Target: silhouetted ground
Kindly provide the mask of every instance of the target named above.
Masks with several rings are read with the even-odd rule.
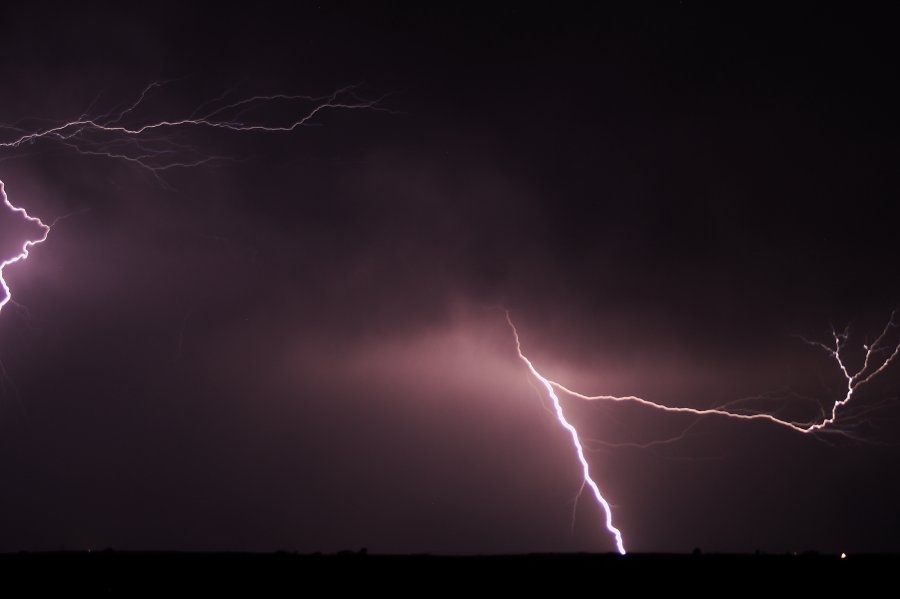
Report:
[[[754,591],[839,592],[845,590],[855,596],[878,596],[893,592],[890,582],[900,565],[900,556],[856,555],[845,558],[812,554],[798,555],[685,555],[633,554],[625,556],[598,554],[536,554],[507,556],[368,555],[352,552],[329,555],[222,553],[160,553],[105,551],[93,552],[22,553],[0,555],[0,585],[1,589],[120,591],[197,591],[224,590],[245,592],[283,590],[329,596],[349,591],[379,591],[423,593],[506,591],[607,592],[612,588],[642,594],[649,589],[681,594],[723,596]]]

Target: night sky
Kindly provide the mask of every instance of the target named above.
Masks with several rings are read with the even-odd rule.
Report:
[[[5,271],[18,303],[0,314],[0,356],[5,372],[0,400],[0,551],[104,548],[168,550],[337,551],[464,553],[613,551],[596,504],[579,490],[582,475],[571,445],[520,361],[502,309],[510,309],[526,353],[544,374],[588,394],[638,395],[668,405],[707,407],[762,393],[782,394],[754,407],[805,420],[842,397],[843,380],[835,362],[794,335],[828,341],[831,326],[851,325],[852,364],[900,304],[897,256],[900,132],[896,20],[887,13],[800,3],[788,11],[749,4],[727,10],[688,2],[631,5],[631,9],[551,5],[534,8],[310,3],[289,9],[263,3],[202,9],[156,2],[137,10],[50,9],[25,3],[0,9],[0,121],[35,128],[132,102],[149,82],[172,79],[141,106],[147,119],[181,118],[222,94],[326,94],[348,85],[386,110],[329,110],[293,133],[229,132],[191,128],[168,132],[179,142],[227,160],[165,172],[164,183],[130,162],[80,154],[46,139],[0,153],[0,176],[11,201],[48,222],[67,213],[27,261]],[[630,551],[900,552],[900,363],[859,394],[852,435],[807,436],[765,423],[696,418],[562,398],[568,415],[592,450],[588,458]],[[33,232],[8,212],[0,213],[0,248],[5,254]],[[670,439],[691,426],[683,440],[646,449],[603,445]],[[255,112],[252,118],[284,120],[284,105]]]

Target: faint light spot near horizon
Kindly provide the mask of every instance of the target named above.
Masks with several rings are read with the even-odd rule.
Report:
[[[844,552],[843,551],[840,555],[841,560],[842,559],[846,559],[847,558],[847,554]]]

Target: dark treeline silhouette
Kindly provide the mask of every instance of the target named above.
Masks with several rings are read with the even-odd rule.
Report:
[[[695,551],[690,554],[548,554],[472,556],[400,555],[370,554],[365,548],[333,554],[262,553],[170,553],[102,551],[0,554],[0,578],[4,589],[113,591],[208,591],[216,589],[247,592],[275,590],[336,593],[361,590],[406,591],[417,592],[491,590],[551,590],[555,593],[593,589],[602,593],[612,588],[641,592],[651,590],[718,596],[725,590],[792,591],[803,592],[851,590],[865,595],[867,587],[873,590],[900,565],[900,556],[876,555],[832,556],[810,552],[786,555],[754,555],[711,554]]]

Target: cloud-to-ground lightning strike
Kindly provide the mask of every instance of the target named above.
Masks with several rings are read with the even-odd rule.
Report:
[[[881,332],[871,344],[863,344],[864,355],[863,362],[858,370],[852,372],[842,354],[846,347],[850,329],[839,332],[832,330],[833,346],[800,337],[805,343],[824,350],[835,360],[846,382],[846,392],[842,398],[834,402],[830,414],[823,413],[821,419],[805,423],[783,419],[769,413],[743,413],[726,409],[730,404],[715,408],[702,409],[686,407],[673,407],[634,396],[584,395],[542,375],[523,352],[518,332],[507,310],[506,319],[513,333],[518,358],[525,364],[529,371],[545,388],[554,408],[556,416],[561,425],[570,433],[577,456],[582,466],[584,482],[592,490],[597,502],[605,513],[607,530],[613,535],[619,553],[625,554],[623,538],[620,530],[613,525],[611,508],[591,476],[589,465],[585,457],[582,442],[575,428],[565,417],[557,391],[562,392],[578,399],[590,401],[631,402],[650,408],[667,412],[690,414],[698,416],[717,416],[743,420],[763,420],[805,434],[813,434],[832,431],[838,417],[838,412],[850,402],[858,389],[883,372],[900,354],[900,340],[892,345],[885,342],[893,329],[900,328],[895,310]],[[874,355],[887,353],[879,365]]]
[[[554,384],[539,373],[528,358],[523,354],[518,333],[508,313],[507,318],[513,332],[519,358],[525,363],[534,377],[538,379],[545,388],[552,402],[556,416],[560,423],[570,434],[579,460],[583,469],[584,483],[591,489],[596,500],[601,506],[605,513],[606,528],[614,536],[617,549],[620,554],[625,554],[624,542],[621,531],[615,527],[612,521],[612,508],[602,494],[598,486],[591,476],[590,467],[584,454],[584,449],[579,438],[577,431],[564,415],[560,401],[554,390]]]
[[[367,109],[389,111],[378,105],[382,98],[369,100],[358,97],[355,86],[345,87],[327,95],[319,96],[276,94],[235,98],[228,92],[204,104],[184,118],[139,120],[135,117],[151,93],[169,82],[157,81],[147,86],[133,103],[126,107],[91,116],[90,109],[71,121],[55,122],[41,128],[29,129],[20,124],[0,124],[0,132],[12,133],[7,140],[0,140],[0,150],[18,150],[25,145],[41,141],[55,142],[80,154],[123,160],[147,170],[163,184],[162,172],[179,167],[194,167],[224,158],[205,154],[196,148],[180,141],[165,132],[190,127],[200,127],[240,132],[288,133],[313,124],[316,117],[327,110]],[[4,208],[20,215],[38,227],[41,233],[33,239],[26,240],[17,253],[9,257],[0,256],[0,284],[3,294],[0,298],[0,312],[12,299],[12,294],[4,275],[4,268],[28,258],[30,249],[46,240],[52,227],[9,201],[0,180],[0,187]],[[276,103],[292,105],[299,103],[302,108],[294,110],[286,122],[269,123],[247,119],[244,115],[255,108]]]

